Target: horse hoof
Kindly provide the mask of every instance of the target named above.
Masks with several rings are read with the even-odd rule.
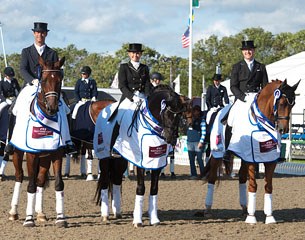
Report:
[[[17,214],[9,214],[9,220],[11,221],[15,221],[19,219],[19,215]]]
[[[272,216],[267,216],[265,220],[265,224],[276,224],[277,223],[274,217]]]
[[[109,221],[109,216],[102,216],[102,223],[107,224],[111,221]]]
[[[114,214],[114,219],[122,219],[122,214],[118,213],[116,214]]]
[[[38,213],[36,219],[37,217],[37,222],[44,223],[42,222],[47,222],[48,220],[45,214],[43,213]]]
[[[143,224],[141,223],[135,223],[133,224],[134,228],[139,228],[143,227]]]
[[[245,221],[246,223],[251,224],[256,224],[257,222],[256,217],[253,215],[248,215]]]
[[[35,223],[33,217],[32,216],[28,216],[25,220],[23,224],[24,227],[35,227]]]
[[[150,225],[155,227],[160,225],[160,220],[159,222],[151,223]]]
[[[55,222],[55,225],[59,228],[67,228],[67,222],[65,217],[58,217]]]
[[[86,180],[87,181],[93,181],[94,179],[94,178],[92,174],[88,174]]]

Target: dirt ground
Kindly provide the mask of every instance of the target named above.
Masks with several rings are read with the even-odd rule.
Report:
[[[257,210],[256,214],[258,222],[255,226],[244,223],[245,218],[241,214],[238,198],[238,179],[224,179],[215,190],[213,210],[213,217],[209,218],[193,216],[197,211],[203,211],[207,186],[200,180],[189,180],[189,166],[176,166],[175,171],[178,179],[172,180],[169,176],[168,169],[166,169],[167,178],[160,180],[159,189],[159,209],[158,214],[162,224],[156,227],[149,226],[147,212],[150,182],[147,178],[144,211],[144,228],[134,229],[132,225],[132,216],[136,187],[136,181],[127,179],[123,182],[123,192],[122,203],[123,219],[111,221],[108,225],[101,224],[100,207],[95,205],[93,200],[97,181],[86,181],[79,178],[79,164],[71,163],[72,177],[65,180],[65,212],[68,219],[68,228],[56,228],[55,223],[55,205],[54,180],[52,180],[44,195],[44,208],[49,220],[45,225],[37,223],[35,228],[26,228],[22,226],[25,216],[27,179],[23,182],[19,209],[20,219],[14,222],[8,221],[8,216],[14,183],[14,175],[13,165],[10,161],[6,170],[7,180],[0,183],[0,227],[0,239],[87,239],[210,239],[305,239],[304,223],[305,219],[305,202],[304,193],[305,177],[275,175],[273,201],[274,216],[279,223],[272,225],[264,224],[263,202],[264,186],[263,178],[258,180],[259,189],[257,195]],[[96,170],[97,161],[93,163]]]

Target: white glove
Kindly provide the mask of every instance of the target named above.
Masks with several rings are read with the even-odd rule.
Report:
[[[133,102],[137,104],[141,102],[141,98],[137,97],[139,96],[134,95],[132,99],[133,99]]]
[[[39,83],[39,80],[37,79],[33,79],[32,82],[33,85],[37,87],[38,87]]]
[[[214,112],[217,112],[218,107],[217,109],[217,107],[214,107],[210,109]]]
[[[94,102],[96,101],[96,97],[92,97],[91,101],[95,101]]]
[[[10,105],[12,104],[12,100],[11,100],[7,98],[6,101],[7,104]]]

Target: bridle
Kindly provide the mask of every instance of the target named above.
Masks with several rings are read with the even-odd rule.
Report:
[[[56,99],[57,102],[59,98],[59,93],[55,91],[51,91],[45,92],[43,88],[41,87],[41,96],[42,94],[43,101],[42,101],[38,98],[37,98],[39,102],[43,103],[48,112],[50,109],[50,105],[48,101],[48,98],[53,97],[57,98]],[[42,73],[47,72],[62,72],[62,70],[58,69],[46,69],[41,71]],[[40,86],[41,84],[41,82],[46,82],[46,80],[42,78],[41,77]]]
[[[290,98],[278,88],[274,91],[274,101],[273,106],[274,122],[276,130],[278,126],[278,121],[283,120],[288,121],[290,120],[290,116],[279,116],[278,112],[278,108],[279,104],[281,98],[285,98],[285,101],[287,101],[288,105],[292,107],[291,108],[295,105],[295,97],[290,97]]]

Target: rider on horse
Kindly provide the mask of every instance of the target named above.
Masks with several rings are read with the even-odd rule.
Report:
[[[25,82],[24,87],[21,92],[17,99],[16,104],[13,110],[13,114],[16,115],[19,109],[24,108],[24,103],[29,101],[32,99],[32,95],[36,93],[38,89],[40,83],[41,71],[38,61],[40,55],[44,61],[54,62],[58,61],[58,56],[57,52],[49,47],[45,43],[45,39],[48,33],[47,24],[48,23],[36,22],[34,24],[34,28],[32,29],[35,41],[33,45],[23,49],[21,55],[20,72]],[[66,114],[62,114],[63,123],[61,134],[63,141],[66,145],[66,153],[74,153],[75,149],[70,136]],[[12,144],[8,143],[5,150],[8,153],[12,155],[14,148]],[[61,97],[60,101],[61,103],[59,107],[65,109],[65,110],[58,112],[63,113],[68,109],[65,103]]]
[[[86,66],[82,67],[81,72],[82,77],[81,78],[77,80],[74,91],[75,95],[75,99],[77,103],[75,105],[73,109],[72,118],[72,119],[76,119],[77,112],[80,106],[84,104],[88,101],[96,101],[98,96],[97,85],[95,80],[91,78],[90,77],[92,71],[90,67],[89,66]]]
[[[250,106],[251,102],[253,102],[248,100],[253,98],[250,96],[260,91],[263,87],[267,85],[268,81],[268,77],[265,65],[259,62],[254,59],[255,49],[254,42],[251,40],[247,41],[242,41],[242,46],[241,48],[244,59],[240,61],[233,65],[231,76],[230,84],[230,88],[235,97],[235,101],[227,116],[225,116],[225,120],[227,120],[230,127],[232,127],[233,119],[234,116],[238,116],[237,111],[240,111],[241,107],[245,105]],[[231,138],[231,128],[227,127],[226,132],[226,147],[228,146]],[[227,151],[224,156],[224,160],[230,159],[231,152]]]
[[[4,77],[3,81],[0,81],[0,116],[2,115],[2,111],[5,109],[9,110],[8,111],[8,120],[6,117],[5,121],[9,124],[8,125],[9,128],[13,126],[15,121],[15,117],[11,113],[11,106],[14,106],[15,100],[20,91],[20,87],[18,82],[16,78],[13,77],[15,76],[14,69],[11,67],[6,67],[4,70]],[[3,157],[4,149],[7,138],[11,139],[9,137],[11,136],[7,137],[7,129],[2,129],[6,132],[3,132],[3,139],[0,139],[0,140],[4,142],[1,142],[0,165],[0,176],[2,181],[6,165],[8,160],[9,160],[9,155],[5,153]],[[5,123],[0,123],[3,124]]]

